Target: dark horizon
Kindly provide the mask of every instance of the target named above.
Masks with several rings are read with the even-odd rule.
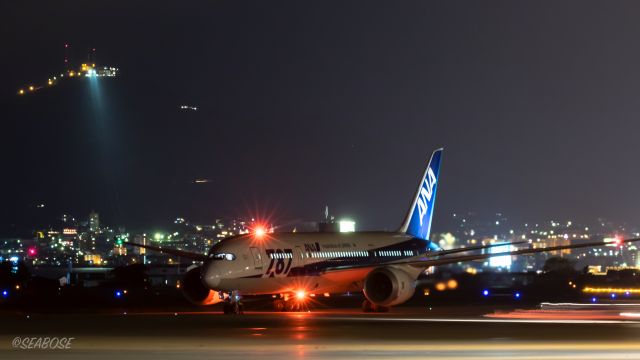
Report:
[[[160,226],[179,216],[201,221],[222,216],[270,216],[275,223],[321,219],[326,204],[335,216],[356,219],[359,229],[395,229],[404,215],[431,150],[445,146],[433,230],[445,229],[452,212],[503,213],[515,222],[555,219],[589,223],[600,217],[634,225],[640,214],[634,195],[639,174],[634,147],[640,126],[634,117],[640,110],[635,94],[640,94],[640,47],[634,37],[640,30],[637,16],[640,5],[630,2],[608,4],[605,12],[597,1],[526,3],[500,1],[488,6],[474,2],[438,3],[404,2],[391,9],[381,2],[254,3],[252,7],[234,2],[144,4],[138,1],[108,5],[82,2],[61,5],[44,3],[34,12],[32,4],[6,3],[0,7],[4,49],[0,62],[6,77],[0,86],[3,126],[1,133],[3,173],[0,189],[0,229],[11,229],[12,224],[28,225],[33,207],[43,202],[50,217],[66,213],[81,216],[96,209],[107,223],[135,228]],[[48,76],[63,70],[64,43],[72,44],[77,59],[87,48],[96,47],[98,64],[119,67],[118,78],[56,86],[22,98],[15,91],[29,82],[45,82]],[[197,112],[179,110],[182,104],[198,106]],[[194,179],[209,179],[209,183],[193,184]]]

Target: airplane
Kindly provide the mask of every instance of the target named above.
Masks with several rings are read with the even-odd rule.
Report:
[[[269,233],[261,229],[250,233],[229,237],[212,246],[207,255],[134,243],[126,244],[202,262],[202,266],[195,266],[186,273],[180,284],[184,294],[193,304],[208,305],[224,302],[223,311],[228,314],[242,313],[240,295],[274,295],[274,309],[283,311],[296,309],[296,303],[311,294],[338,294],[350,292],[363,292],[365,299],[361,308],[366,312],[383,312],[410,299],[414,294],[418,276],[429,267],[485,259],[497,256],[522,255],[576,248],[604,246],[604,241],[538,248],[526,247],[505,252],[466,254],[461,253],[488,249],[494,246],[530,245],[525,241],[444,250],[429,240],[443,148],[433,151],[404,220],[396,232],[306,233],[301,232]],[[639,239],[618,240],[617,245],[638,241]]]

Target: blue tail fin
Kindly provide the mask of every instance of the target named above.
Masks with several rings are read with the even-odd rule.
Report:
[[[432,153],[431,158],[420,183],[414,199],[405,219],[399,231],[425,240],[429,238],[438,181],[438,177],[443,149],[441,148],[436,150]]]

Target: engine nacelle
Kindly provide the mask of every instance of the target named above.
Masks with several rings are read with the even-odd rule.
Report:
[[[222,301],[225,299],[220,298],[219,293],[210,289],[204,285],[201,279],[201,267],[197,267],[188,271],[184,276],[181,282],[181,288],[184,296],[192,303],[196,305],[212,305]]]
[[[367,299],[372,303],[379,306],[391,306],[400,304],[405,302],[411,298],[415,291],[415,287],[416,279],[404,271],[393,267],[381,267],[370,272],[365,279],[364,284],[364,293]]]

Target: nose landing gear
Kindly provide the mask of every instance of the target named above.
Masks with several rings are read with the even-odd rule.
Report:
[[[223,314],[244,314],[244,307],[237,292],[238,291],[234,291],[226,297],[223,306]]]

